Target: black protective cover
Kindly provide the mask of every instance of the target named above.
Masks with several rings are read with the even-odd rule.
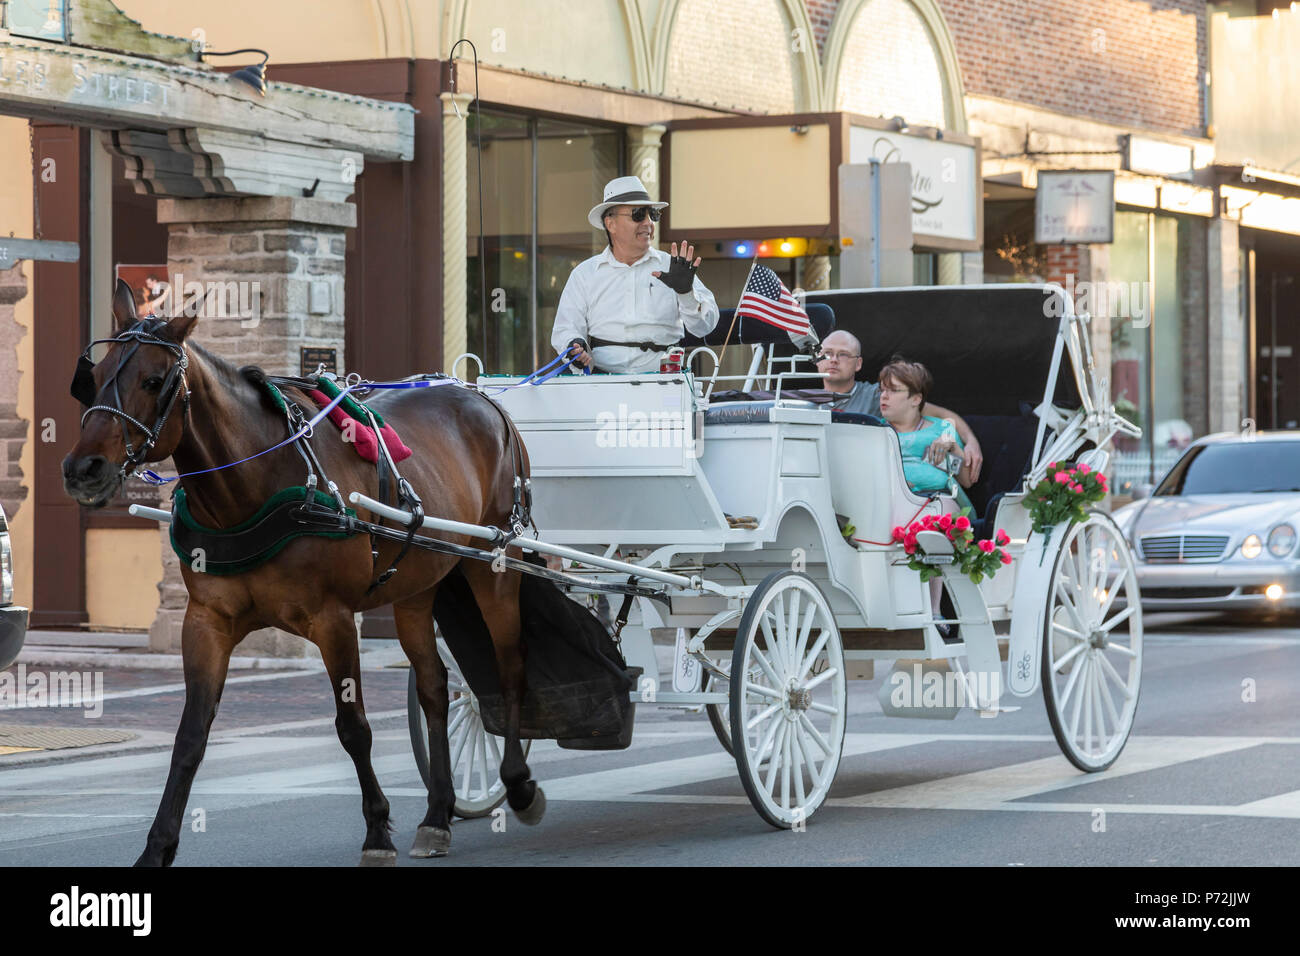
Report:
[[[521,712],[520,739],[558,739],[562,745],[585,749],[622,749],[629,746],[635,706],[629,696],[640,669],[629,668],[603,624],[549,581],[526,574],[521,577],[520,603],[526,686]],[[433,617],[479,703],[484,726],[493,735],[504,736],[506,717],[493,644],[473,594],[459,566],[439,584]]]

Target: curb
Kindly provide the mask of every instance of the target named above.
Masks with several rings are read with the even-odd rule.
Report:
[[[67,667],[101,669],[183,670],[183,657],[179,654],[153,653],[125,653],[114,651],[45,651],[37,646],[24,649],[12,666]],[[231,657],[229,671],[268,670],[325,671],[324,662],[318,657],[289,658],[267,657]],[[401,652],[377,649],[362,652],[361,665],[363,671],[388,669],[407,665],[407,660]]]
[[[123,653],[115,651],[44,651],[38,646],[21,652],[14,664],[24,663],[28,665],[142,669],[183,670],[183,657],[179,654],[147,653]],[[318,658],[231,657],[229,670],[260,670],[283,669],[324,670],[323,662]]]

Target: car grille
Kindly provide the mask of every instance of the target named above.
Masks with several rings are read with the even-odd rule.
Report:
[[[1230,587],[1143,587],[1140,592],[1142,598],[1154,600],[1161,599],[1202,599],[1225,598],[1231,595],[1234,589]]]
[[[1150,562],[1185,562],[1194,561],[1207,562],[1220,560],[1228,542],[1228,535],[1152,535],[1141,538],[1141,547],[1143,558]]]

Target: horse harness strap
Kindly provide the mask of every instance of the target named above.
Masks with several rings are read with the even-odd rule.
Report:
[[[188,358],[183,345],[159,334],[166,328],[166,321],[153,317],[146,317],[111,338],[92,341],[79,358],[70,390],[73,396],[86,408],[81,420],[82,427],[90,415],[96,412],[106,413],[118,419],[122,432],[126,455],[121,468],[122,479],[129,477],[145,460],[157,442],[178,400],[182,400],[182,418],[188,416],[190,394],[186,379]],[[122,405],[119,377],[122,370],[143,344],[166,348],[175,358],[175,362],[163,380],[158,394],[155,423],[151,428],[126,412]],[[97,391],[94,384],[92,350],[97,343],[133,342],[104,384],[104,388],[112,384],[115,404],[96,404]],[[128,424],[140,430],[147,437],[138,447],[133,447],[128,429]]]
[[[377,468],[379,488],[379,500],[386,503],[389,495],[389,484],[391,479],[396,479],[399,506],[411,512],[411,520],[406,527],[407,534],[397,554],[387,569],[372,581],[367,590],[367,595],[384,584],[396,573],[398,565],[409,552],[417,532],[422,527],[425,516],[421,499],[410,484],[399,472],[383,437],[375,413],[363,403],[358,404],[367,417],[378,444]],[[372,553],[377,556],[372,535]],[[377,523],[383,525],[381,517]]]

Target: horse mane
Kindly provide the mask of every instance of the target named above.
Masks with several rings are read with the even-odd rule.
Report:
[[[194,351],[203,361],[206,367],[219,379],[221,384],[230,392],[237,393],[244,384],[251,385],[260,402],[265,409],[281,415],[281,411],[270,396],[270,391],[266,384],[267,374],[262,368],[252,365],[237,367],[228,360],[190,339],[185,342],[186,346]]]
[[[239,377],[253,386],[264,408],[277,413],[281,411],[275,402],[267,382],[267,372],[258,366],[252,365],[243,366],[237,369],[227,363],[226,371]]]

